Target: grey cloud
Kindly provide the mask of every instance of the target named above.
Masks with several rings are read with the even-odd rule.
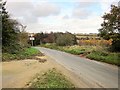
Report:
[[[16,17],[21,17],[21,19],[19,19],[20,22],[25,23],[36,23],[38,21],[37,17],[34,17],[36,16],[32,13],[34,10],[34,8],[33,3],[29,2],[8,2],[7,5],[7,9],[9,13],[10,11],[10,15]]]
[[[93,12],[91,8],[93,5],[98,4],[98,2],[96,2],[93,0],[88,0],[88,2],[87,2],[80,0],[80,2],[76,2],[76,4],[75,8],[74,8],[72,13],[72,17],[76,17],[82,19],[88,18]]]
[[[99,0],[73,0],[76,2],[99,2]]]
[[[32,9],[34,8],[32,3],[30,2],[7,2],[7,9],[10,13],[11,14],[15,16],[23,16],[29,14]]]
[[[91,16],[91,12],[89,10],[78,8],[76,8],[73,12],[72,17],[81,18],[79,19],[84,19],[87,18],[90,14]]]
[[[67,15],[63,16],[63,19],[69,19],[69,17],[70,16]]]
[[[83,8],[87,8],[91,6],[96,4],[98,2],[77,2],[77,7]]]
[[[37,4],[35,2],[35,4],[31,2],[7,2],[7,9],[10,13],[11,16],[16,17],[22,17],[21,21],[23,21],[25,23],[37,23],[39,17],[44,17],[52,15],[56,15],[60,13],[60,8],[54,4],[52,3],[43,3],[39,4],[41,3]]]
[[[33,16],[29,15],[28,16],[24,16],[23,18],[24,22],[29,23],[37,23],[38,21],[38,17]]]
[[[34,11],[32,12],[36,14],[35,15],[38,17],[41,17],[53,15],[56,15],[60,13],[60,8],[54,4],[50,3],[44,3],[40,4],[36,6]]]

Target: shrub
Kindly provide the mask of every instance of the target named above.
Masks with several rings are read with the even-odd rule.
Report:
[[[75,35],[72,34],[68,32],[60,34],[59,33],[56,37],[56,44],[60,46],[62,46],[73,45],[77,43],[76,40],[76,39]]]
[[[110,50],[116,52],[120,52],[120,39],[116,40],[113,40],[112,42],[112,46],[111,44]]]

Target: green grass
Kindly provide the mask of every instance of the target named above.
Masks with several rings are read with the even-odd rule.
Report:
[[[16,58],[16,60],[25,59],[29,59],[36,55],[41,54],[40,51],[34,48],[26,48],[24,49],[18,53],[17,54],[3,53],[2,56],[2,60],[5,61],[15,60]]]
[[[89,47],[85,47],[76,45],[72,46],[58,46],[55,44],[43,44],[40,46],[48,48],[62,51],[76,55],[85,54],[86,54],[93,50],[94,47],[90,47],[89,49]]]
[[[111,53],[99,51],[94,51],[92,52],[86,56],[87,58],[99,61],[104,62],[111,64],[112,64],[120,66],[120,53]]]
[[[44,47],[54,49],[63,51],[69,53],[76,55],[78,55],[82,54],[88,58],[90,59],[99,61],[104,62],[111,64],[117,65],[120,66],[120,53],[113,53],[108,51],[107,48],[108,47],[94,46],[80,46],[76,45],[72,46],[58,46],[54,44],[43,44],[45,45],[41,45]]]
[[[78,46],[76,45],[74,46],[67,46],[63,47],[63,51],[66,51],[64,52],[70,53],[76,55],[84,54],[85,55],[91,51],[91,48],[87,48],[82,46]]]
[[[61,50],[63,50],[62,46],[57,46],[56,44],[52,44],[48,43],[46,44],[44,44],[40,45],[40,46],[52,49]]]
[[[54,68],[52,69],[47,72],[43,74],[42,75],[42,76],[38,74],[37,77],[33,78],[35,79],[31,81],[31,85],[28,87],[33,88],[74,88],[74,85],[69,81],[65,78],[65,76],[60,73]]]

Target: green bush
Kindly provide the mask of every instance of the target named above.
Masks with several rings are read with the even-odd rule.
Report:
[[[2,56],[2,60],[9,60],[7,59],[11,60],[15,58],[15,57],[14,53],[13,55],[7,53],[3,53]]]
[[[112,41],[112,46],[111,44],[110,50],[113,52],[120,52],[120,36],[119,34],[119,38],[115,40]]]
[[[56,44],[60,46],[74,45],[77,43],[76,40],[76,36],[75,35],[68,32],[64,33],[60,33],[57,35],[56,36]]]

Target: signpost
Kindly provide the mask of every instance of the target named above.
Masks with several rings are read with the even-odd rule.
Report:
[[[32,43],[32,47],[33,45],[33,41],[36,39],[32,36],[31,35],[30,39]]]

